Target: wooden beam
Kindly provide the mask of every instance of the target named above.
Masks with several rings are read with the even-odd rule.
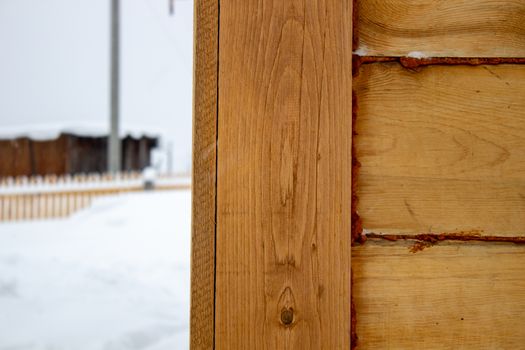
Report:
[[[350,242],[352,83],[351,79],[352,39],[352,1],[328,0],[286,0],[278,1],[222,0],[220,15],[220,46],[217,216],[216,349],[350,349]]]
[[[404,69],[397,63],[376,63],[362,65],[358,78],[354,80],[359,107],[356,125],[357,134],[355,138],[356,156],[360,163],[357,192],[359,199],[358,211],[365,230],[380,233],[396,234],[439,233],[477,234],[485,236],[525,236],[525,163],[523,157],[525,150],[525,65],[467,66],[429,66],[415,71]]]
[[[358,0],[358,24],[357,29],[359,52],[364,55],[377,56],[392,56],[463,57],[525,57],[525,33],[522,26],[525,21],[525,2],[521,0],[468,0],[440,1],[418,0]]]
[[[358,316],[357,333],[359,338],[358,349],[515,349],[522,348],[525,335],[525,321],[523,317],[525,308],[525,245],[487,243],[454,243],[444,242],[416,253],[410,251],[414,243],[410,241],[389,242],[368,240],[365,245],[352,248],[352,266],[354,273],[353,295]]]
[[[219,5],[218,0],[195,0],[194,23],[195,27],[194,44],[194,113],[193,136],[192,223],[191,294],[190,349],[214,349],[215,259],[216,168],[217,108],[218,32]]]

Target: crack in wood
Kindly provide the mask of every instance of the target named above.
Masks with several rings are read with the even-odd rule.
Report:
[[[509,243],[521,245],[525,243],[525,236],[497,236],[491,235],[482,237],[481,232],[475,231],[470,232],[444,233],[422,233],[413,235],[407,234],[388,234],[366,233],[361,236],[365,238],[360,241],[360,243],[364,243],[367,239],[386,240],[392,242],[403,240],[404,241],[415,241],[414,245],[409,249],[413,254],[444,241],[477,242],[504,243]]]
[[[357,212],[358,199],[357,192],[357,181],[358,177],[359,169],[361,165],[356,156],[356,151],[354,142],[354,137],[357,136],[356,127],[356,121],[358,109],[357,99],[357,95],[354,90],[352,93],[352,159],[352,180],[351,191],[352,195],[351,208],[351,241],[352,245],[356,242],[363,243],[361,242],[362,236],[362,231],[363,231],[361,218]]]
[[[357,327],[357,315],[354,298],[354,294],[352,292],[351,294],[351,350],[352,350],[356,349],[358,344]],[[351,290],[353,290],[353,284],[354,280],[353,271],[351,268]]]
[[[354,76],[358,75],[360,66],[364,64],[368,64],[390,62],[398,62],[405,68],[411,70],[416,70],[423,67],[431,65],[468,65],[472,66],[485,65],[516,64],[525,64],[525,58],[485,57],[435,57],[425,58],[403,57],[381,56],[365,56],[353,55],[353,63],[352,67]]]

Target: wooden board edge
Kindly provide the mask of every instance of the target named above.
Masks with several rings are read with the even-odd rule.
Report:
[[[214,348],[215,306],[215,246],[216,224],[216,162],[217,146],[218,64],[219,0],[195,0],[194,9],[194,65],[193,88],[193,145],[192,178],[192,222],[191,273],[190,330],[190,346],[192,350]]]

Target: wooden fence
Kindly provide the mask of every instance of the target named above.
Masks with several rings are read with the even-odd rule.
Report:
[[[0,222],[5,221],[44,219],[66,217],[82,209],[89,207],[95,198],[129,192],[139,192],[145,190],[145,180],[139,172],[115,174],[96,174],[68,176],[25,177],[0,179]],[[190,188],[190,181],[188,177],[183,175],[161,175],[155,179],[154,190],[177,190]]]

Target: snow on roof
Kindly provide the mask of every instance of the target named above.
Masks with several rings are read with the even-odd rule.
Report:
[[[100,137],[107,136],[109,132],[109,123],[85,122],[68,122],[60,123],[55,122],[51,123],[31,124],[22,124],[10,126],[4,126],[0,127],[0,139],[12,139],[24,137],[40,141],[57,139],[62,134],[72,134],[77,136],[94,137]],[[119,136],[123,137],[130,136],[134,138],[139,138],[144,136],[153,138],[162,136],[160,129],[150,126],[132,125],[124,123],[120,128]]]

